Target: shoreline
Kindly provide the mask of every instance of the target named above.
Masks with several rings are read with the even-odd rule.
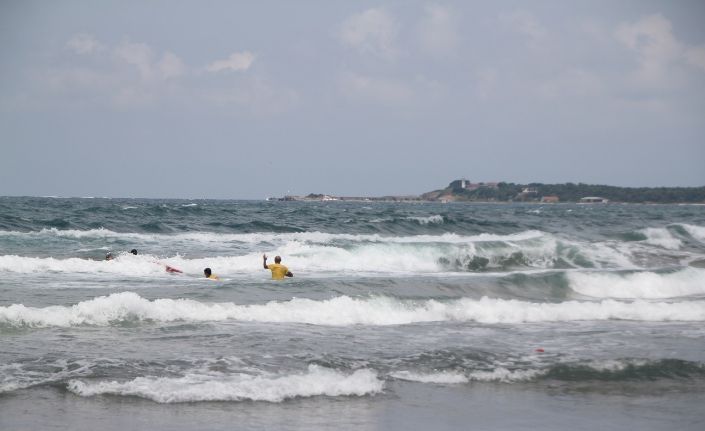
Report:
[[[372,203],[376,202],[389,203],[418,203],[451,204],[457,203],[468,204],[499,204],[503,205],[514,204],[553,205],[569,204],[575,205],[670,205],[705,206],[705,202],[685,202],[681,201],[671,202],[632,202],[620,201],[598,202],[563,201],[559,202],[544,202],[533,200],[510,200],[506,201],[494,200],[431,200],[418,197],[401,196],[397,197],[359,197],[327,196],[327,198],[313,198],[305,196],[287,196],[279,198],[270,197],[265,199],[265,201],[272,202],[351,202]]]

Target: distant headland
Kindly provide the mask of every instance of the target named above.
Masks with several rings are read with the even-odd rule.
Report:
[[[705,204],[705,187],[622,187],[579,183],[549,184],[537,183],[521,184],[506,182],[480,182],[474,183],[464,178],[453,181],[445,188],[424,193],[420,195],[365,197],[339,196],[320,194],[310,194],[306,196],[285,196],[281,198],[271,198],[267,200],[298,201],[373,201],[396,202],[529,202],[552,203],[566,202],[573,203],[690,203]]]

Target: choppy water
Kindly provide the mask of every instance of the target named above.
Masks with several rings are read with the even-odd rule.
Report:
[[[0,198],[0,429],[38,429],[65,425],[77,429],[157,429],[230,428],[301,429],[459,429],[595,428],[628,429],[703,429],[705,416],[705,206],[589,205],[521,205],[335,202],[323,203],[110,199]],[[261,265],[261,254],[280,255],[296,277],[280,282],[272,281]],[[202,277],[207,266],[222,279],[216,283]],[[183,274],[166,273],[165,264],[184,270]],[[114,261],[103,260],[108,251],[118,256]]]

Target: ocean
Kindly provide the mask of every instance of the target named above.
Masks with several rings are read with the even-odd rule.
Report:
[[[360,430],[484,430],[705,429],[705,205],[393,203],[379,202],[269,202],[255,201],[0,197],[0,430],[189,430],[193,429]],[[275,282],[262,266],[262,254],[279,255],[295,277]],[[215,282],[202,276],[206,266],[221,279]],[[184,273],[166,272],[167,264]]]

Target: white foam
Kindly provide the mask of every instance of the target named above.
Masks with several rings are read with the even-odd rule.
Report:
[[[222,255],[231,250],[234,255],[191,258],[176,256],[161,258],[144,254],[135,257],[124,254],[108,265],[101,261],[82,259],[27,258],[15,256],[0,256],[0,272],[40,273],[45,272],[122,274],[127,276],[160,274],[164,268],[150,264],[158,261],[180,269],[189,274],[200,275],[204,267],[210,267],[221,276],[261,275],[261,253],[285,256],[285,264],[295,273],[303,274],[366,275],[392,274],[414,275],[467,272],[477,256],[488,259],[486,270],[494,268],[504,271],[507,265],[529,266],[534,269],[551,269],[559,258],[570,263],[577,255],[583,257],[580,262],[571,262],[575,267],[585,266],[585,259],[597,267],[620,268],[636,268],[631,261],[631,251],[606,244],[571,243],[538,231],[526,231],[508,235],[481,234],[473,236],[461,236],[454,234],[389,237],[374,235],[331,234],[316,232],[293,234],[242,234],[188,233],[170,236],[166,235],[119,234],[103,229],[98,229],[91,232],[46,230],[33,235],[102,235],[107,238],[113,235],[136,235],[135,241],[158,244],[163,249],[190,249],[189,241],[210,241]]]
[[[602,242],[586,244],[572,243],[586,259],[599,268],[633,268],[637,267],[633,261],[632,253],[634,249],[628,244],[610,241],[606,242]]]
[[[437,235],[387,236],[376,234],[336,234],[320,232],[274,233],[265,232],[259,233],[230,234],[213,232],[191,232],[175,234],[159,234],[119,233],[103,228],[87,230],[60,229],[50,228],[35,232],[0,231],[0,236],[49,236],[73,238],[110,238],[164,243],[174,241],[191,241],[201,243],[222,243],[233,242],[254,244],[265,243],[285,243],[293,241],[324,244],[336,241],[364,242],[401,243],[457,243],[499,241],[520,241],[537,238],[547,234],[535,230],[531,230],[505,235],[500,235],[484,233],[476,235],[465,236],[452,233]]]
[[[432,373],[417,373],[404,370],[390,373],[390,376],[396,379],[425,383],[448,384],[457,384],[468,383],[469,379],[462,373],[447,371]]]
[[[537,303],[514,300],[495,299],[484,297],[479,300],[466,298],[443,302],[434,300],[416,301],[405,301],[387,297],[380,297],[360,299],[342,296],[326,300],[315,300],[298,298],[282,302],[272,301],[264,304],[242,305],[231,303],[204,303],[187,299],[158,299],[150,301],[132,292],[122,292],[81,302],[72,306],[53,306],[38,308],[17,304],[0,307],[0,324],[37,327],[51,326],[104,325],[125,321],[170,322],[244,321],[282,323],[299,323],[330,326],[369,325],[395,325],[442,321],[473,321],[485,323],[561,322],[617,319],[639,321],[705,321],[705,301],[672,302],[648,302],[640,300],[625,302],[608,299],[599,302],[569,301],[558,303]]]
[[[67,229],[65,230],[54,228],[44,229],[37,232],[27,232],[7,231],[0,233],[4,235],[26,236],[35,237],[50,237],[79,238],[97,238],[101,239],[110,238],[121,239],[119,238],[134,240],[134,239],[143,240],[153,239],[154,235],[134,233],[120,233],[102,228],[86,230]],[[126,207],[122,209],[132,209],[138,207]]]
[[[622,243],[588,243],[565,240],[540,231],[530,230],[504,235],[484,233],[466,236],[450,233],[438,235],[384,236],[377,234],[334,234],[318,232],[226,234],[205,232],[195,232],[176,234],[154,234],[118,233],[106,229],[80,230],[58,230],[54,228],[30,233],[0,232],[0,236],[9,235],[29,236],[40,240],[48,236],[87,240],[93,239],[105,244],[106,240],[117,240],[174,250],[209,250],[215,247],[222,255],[224,250],[232,250],[236,256],[189,260],[176,257],[164,262],[174,266],[183,266],[199,274],[204,267],[218,265],[217,272],[224,273],[254,272],[262,252],[285,255],[286,264],[299,272],[402,273],[434,273],[450,271],[441,261],[467,263],[477,256],[489,259],[488,268],[501,267],[505,260],[520,252],[524,261],[534,268],[551,268],[558,258],[570,263],[576,257],[582,257],[581,262],[572,262],[575,267],[583,266],[585,259],[597,267],[618,268],[635,268],[632,257],[634,246]],[[0,264],[0,270],[12,271],[9,265]],[[39,264],[36,270],[41,271],[45,268]],[[52,270],[61,271],[55,263]],[[131,268],[126,268],[125,274],[131,273]],[[428,221],[438,220],[434,215]]]
[[[597,371],[617,372],[625,370],[627,367],[634,366],[638,367],[643,366],[648,364],[648,361],[643,359],[629,359],[625,360],[615,359],[609,360],[591,360],[584,365]]]
[[[499,367],[490,371],[475,371],[468,374],[468,379],[475,381],[482,381],[486,382],[495,381],[505,383],[510,383],[531,380],[545,373],[546,371],[529,369],[527,370],[510,370],[503,367]]]
[[[65,259],[0,256],[0,272],[40,273],[44,272],[125,274],[129,276],[155,274],[164,271],[153,264],[156,260],[192,274],[201,274],[204,267],[211,267],[219,275],[261,274],[261,252],[285,256],[285,263],[293,272],[345,274],[408,274],[440,273],[455,270],[442,262],[467,262],[479,253],[491,259],[490,267],[520,250],[530,264],[542,268],[550,267],[555,258],[555,240],[538,232],[527,231],[519,234],[502,236],[483,234],[472,237],[462,237],[452,234],[433,236],[384,238],[380,236],[338,235],[315,233],[300,236],[306,240],[294,239],[279,242],[265,243],[248,247],[251,251],[243,253],[241,246],[236,252],[240,255],[190,259],[179,256],[161,259],[146,254],[135,256],[124,254],[113,262],[73,258]],[[111,235],[110,231],[97,230],[96,234]],[[227,247],[227,242],[220,242],[217,247]],[[210,237],[199,234],[192,234],[201,239]],[[218,238],[216,234],[212,234],[214,242]],[[467,271],[463,267],[454,271]],[[264,239],[258,235],[257,242]],[[71,234],[84,234],[80,231]],[[227,241],[227,237],[218,240]]]
[[[705,294],[705,270],[691,267],[676,272],[663,274],[652,272],[640,272],[628,274],[610,273],[599,273],[591,272],[587,273],[575,272],[567,273],[570,286],[573,291],[585,295],[597,298],[649,298],[653,299],[679,297],[691,295],[700,295]]]
[[[53,362],[47,363],[41,363],[36,361],[21,363],[16,363],[0,364],[0,394],[30,387],[64,380],[68,378],[73,378],[90,374],[93,364],[85,360],[69,361],[65,359],[60,359]]]
[[[673,236],[667,228],[645,228],[640,231],[648,238],[644,242],[648,244],[659,246],[666,249],[673,250],[678,250],[682,244],[681,240]]]
[[[441,224],[445,221],[444,220],[443,216],[439,215],[431,215],[433,216],[423,217],[407,217],[408,220],[418,221],[417,222],[422,225],[435,224]]]
[[[328,396],[362,396],[382,392],[385,383],[378,379],[376,372],[365,369],[356,371],[350,375],[334,370],[311,365],[306,373],[277,376],[273,375],[227,374],[187,374],[182,377],[173,378],[165,377],[139,377],[127,382],[107,381],[93,381],[71,380],[68,384],[69,391],[82,396],[92,396],[102,394],[107,394],[142,397],[161,403],[208,401],[237,401],[244,400],[278,402],[297,397]]]
[[[46,273],[60,273],[107,274],[115,274],[140,276],[161,274],[165,272],[164,266],[158,263],[154,257],[148,256],[135,256],[125,253],[110,261],[75,258],[62,259],[26,257],[11,255],[0,256],[0,271],[29,274]]]
[[[689,235],[700,242],[705,243],[705,227],[693,225],[685,224],[680,225],[689,233]]]

